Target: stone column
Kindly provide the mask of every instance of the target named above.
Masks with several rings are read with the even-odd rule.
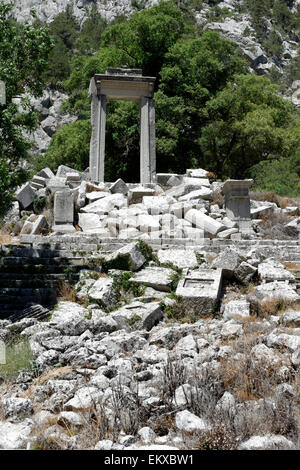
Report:
[[[106,115],[106,95],[97,95],[97,89],[94,78],[90,82],[89,96],[91,100],[91,119],[92,133],[90,145],[90,159],[89,163],[91,180],[94,182],[104,182],[104,171],[105,149],[105,137]]]
[[[228,180],[223,184],[222,192],[225,197],[225,207],[227,215],[230,219],[238,222],[240,229],[244,229],[247,230],[250,226],[251,215],[250,214],[250,204],[249,189],[253,183],[253,180]]]
[[[141,127],[140,150],[140,181],[142,184],[149,183],[154,183],[156,178],[156,157],[155,134],[155,109],[154,100],[146,97],[142,97],[141,102]]]
[[[54,198],[54,224],[51,230],[63,233],[75,232],[75,227],[73,226],[74,218],[74,208],[73,195],[69,189],[64,189],[66,190],[56,192]]]

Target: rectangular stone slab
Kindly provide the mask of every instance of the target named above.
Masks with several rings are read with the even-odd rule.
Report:
[[[222,269],[210,270],[203,270],[188,270],[183,280],[180,280],[176,291],[176,295],[181,296],[187,313],[192,313],[198,315],[204,315],[211,314],[214,310],[219,300],[222,284]]]
[[[161,291],[171,291],[172,278],[170,277],[176,272],[171,269],[158,267],[150,267],[145,269],[135,274],[136,275],[129,280],[136,284],[147,286],[155,289]]]

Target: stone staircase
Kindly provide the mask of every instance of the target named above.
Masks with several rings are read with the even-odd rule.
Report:
[[[78,281],[80,269],[87,269],[93,265],[88,260],[88,255],[96,250],[94,246],[90,252],[84,250],[79,253],[75,250],[61,249],[61,247],[52,245],[36,248],[29,247],[25,245],[3,245],[0,249],[0,319],[13,315],[18,315],[25,309],[34,304],[39,304],[45,307],[50,308],[54,306],[57,300],[61,288],[64,283],[73,284]]]
[[[78,280],[80,269],[94,269],[97,264],[97,259],[103,255],[113,252],[133,240],[123,240],[110,238],[100,240],[98,235],[80,233],[66,236],[45,236],[21,235],[19,245],[0,245],[0,318],[6,318],[11,315],[17,315],[32,305],[37,304],[50,308],[55,305],[62,283],[74,284]],[[192,248],[202,253],[208,252],[217,254],[229,246],[233,246],[241,250],[257,249],[267,255],[276,257],[288,267],[296,276],[297,291],[300,295],[300,240],[246,240],[234,241],[230,240],[204,239],[197,245],[190,239],[155,239],[146,242],[156,251],[160,249],[183,249]]]

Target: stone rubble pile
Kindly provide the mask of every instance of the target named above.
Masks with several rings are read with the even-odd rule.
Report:
[[[241,252],[238,248],[228,247],[213,257],[194,249],[181,250],[182,254],[189,253],[190,265],[186,267],[178,266],[179,250],[161,250],[150,260],[141,242],[134,241],[103,257],[102,263],[93,270],[82,270],[75,289],[77,301],[59,301],[47,321],[40,322],[34,318],[26,318],[13,323],[9,320],[0,320],[0,339],[8,345],[17,334],[21,341],[27,341],[34,358],[33,371],[20,371],[12,386],[4,388],[0,398],[0,406],[3,416],[0,421],[0,448],[34,448],[42,430],[44,438],[54,441],[59,447],[71,449],[86,448],[99,450],[168,449],[189,449],[189,439],[211,432],[220,417],[230,416],[236,429],[245,430],[244,422],[252,423],[252,434],[242,437],[236,444],[239,449],[295,449],[297,444],[290,437],[265,431],[264,424],[271,409],[279,412],[284,399],[297,395],[296,383],[291,380],[298,373],[300,364],[299,305],[300,297],[297,292],[294,275],[275,259],[250,246]],[[251,361],[251,366],[273,371],[276,382],[268,397],[241,401],[230,387],[226,389],[221,379],[225,360],[233,361],[238,369],[239,365]],[[269,304],[273,299],[288,302],[288,309],[281,315],[270,315],[265,318],[250,317],[256,302]],[[94,440],[87,442],[82,440],[95,414],[103,418],[109,432],[97,441],[95,431],[91,432]],[[254,289],[247,294],[221,292],[228,283],[240,282],[245,285],[254,280]],[[118,282],[124,275],[133,288],[144,288],[136,295],[129,297],[117,290]],[[138,421],[138,427],[129,430],[124,424],[141,409],[145,410],[147,421]],[[169,322],[173,307],[182,317],[192,315],[194,323]],[[161,429],[157,423],[158,416],[169,416],[171,409],[173,418],[167,427]],[[171,370],[175,371],[175,388],[170,396],[166,385],[170,377]],[[214,393],[209,387],[206,398],[202,395],[209,383],[209,377],[214,377]],[[250,329],[252,333],[249,351],[243,350]],[[123,423],[117,433],[112,432],[116,423]],[[196,408],[201,396],[206,406]],[[162,253],[169,255],[168,261],[161,257]],[[221,312],[215,317],[216,308]]]
[[[100,238],[141,239],[145,240],[158,239],[171,239],[199,241],[205,238],[211,238],[237,240],[262,236],[261,219],[284,216],[286,219],[283,229],[287,237],[298,237],[300,229],[299,207],[287,207],[282,209],[272,202],[250,200],[249,191],[253,180],[228,180],[224,183],[211,182],[207,171],[201,169],[187,170],[186,175],[157,174],[157,184],[127,184],[120,179],[113,183],[105,183],[95,184],[90,181],[88,172],[80,172],[61,164],[55,175],[48,167],[42,170],[16,192],[16,197],[21,211],[31,212],[36,200],[44,199],[54,201],[53,220],[49,228],[54,234],[65,234],[80,231],[87,234],[97,234]],[[49,224],[44,215],[31,213],[23,227],[21,233],[34,235],[45,232]],[[18,210],[15,205],[14,212]]]

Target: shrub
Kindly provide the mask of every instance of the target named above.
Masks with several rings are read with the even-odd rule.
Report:
[[[34,357],[31,351],[30,346],[28,340],[24,340],[23,338],[15,338],[12,344],[7,345],[6,350],[6,364],[0,364],[0,376],[9,381],[16,377],[21,370],[34,371],[35,369],[34,362]]]

